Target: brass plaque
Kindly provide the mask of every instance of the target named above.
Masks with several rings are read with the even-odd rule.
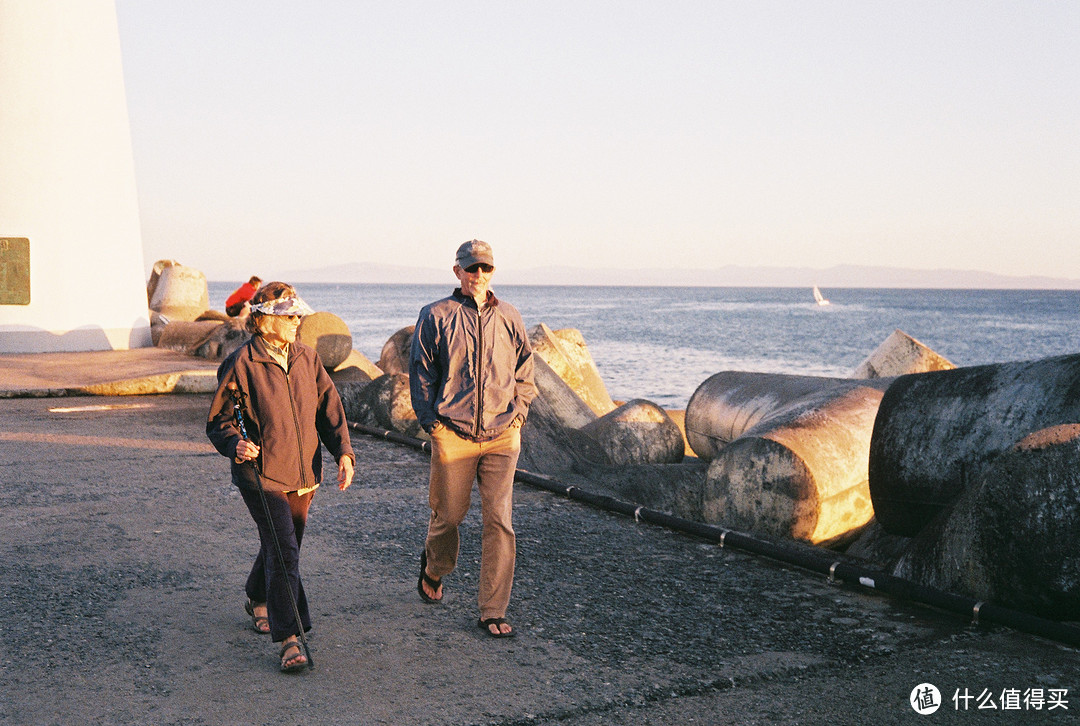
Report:
[[[0,237],[0,305],[28,305],[30,301],[30,265],[29,242],[28,238],[16,238]]]

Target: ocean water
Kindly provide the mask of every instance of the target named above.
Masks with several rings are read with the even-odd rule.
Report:
[[[518,307],[528,328],[543,322],[553,329],[574,328],[580,330],[613,399],[645,398],[667,408],[682,409],[700,383],[718,371],[735,370],[845,377],[897,328],[905,332],[960,366],[1040,358],[1080,352],[1080,291],[843,289],[823,290],[831,305],[817,306],[809,288],[495,286],[496,295]],[[376,363],[386,340],[400,328],[414,324],[420,307],[451,292],[453,285],[395,285],[298,283],[299,292],[315,309],[335,313],[349,326],[356,348]],[[210,307],[223,311],[225,299],[239,283],[211,282]]]

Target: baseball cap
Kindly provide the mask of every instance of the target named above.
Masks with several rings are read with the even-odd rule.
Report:
[[[489,244],[483,241],[474,239],[464,243],[458,248],[456,255],[456,264],[464,270],[471,266],[480,263],[494,266],[493,254]]]

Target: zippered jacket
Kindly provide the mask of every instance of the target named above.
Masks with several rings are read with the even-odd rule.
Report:
[[[256,489],[255,475],[250,464],[236,464],[236,448],[242,437],[236,421],[232,398],[226,387],[234,381],[243,395],[245,427],[250,440],[261,448],[257,462],[265,491],[292,491],[314,487],[321,482],[323,470],[320,440],[338,462],[344,456],[354,457],[344,411],[338,392],[314,349],[298,342],[289,344],[288,373],[269,355],[260,337],[256,336],[221,362],[217,374],[219,385],[210,409],[206,426],[207,435],[217,450],[232,461],[232,480],[239,488]]]
[[[510,304],[500,301],[490,292],[482,310],[458,288],[451,296],[425,306],[420,312],[413,336],[409,367],[411,401],[421,426],[428,431],[438,421],[473,442],[495,439],[519,418],[523,424],[537,391],[533,380],[534,366],[533,355],[520,313]]]

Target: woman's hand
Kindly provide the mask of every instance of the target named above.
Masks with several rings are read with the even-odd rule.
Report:
[[[237,463],[244,463],[257,458],[260,451],[260,447],[249,441],[245,440],[241,440],[236,447],[235,459]]]
[[[353,461],[351,456],[343,456],[339,462],[338,483],[339,488],[342,492],[349,487],[352,481],[354,474],[354,468]]]

